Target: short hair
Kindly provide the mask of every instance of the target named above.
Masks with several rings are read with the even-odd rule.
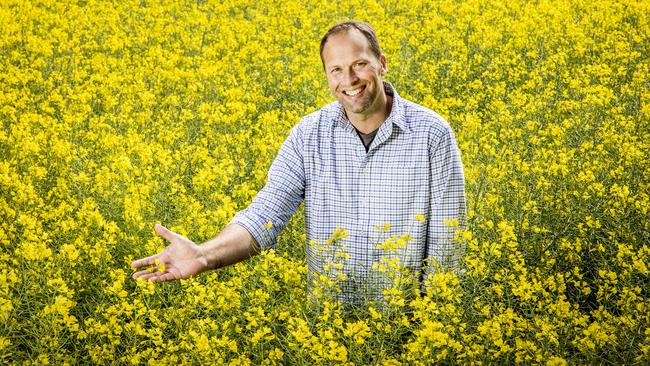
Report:
[[[378,58],[382,55],[378,39],[374,29],[371,25],[365,22],[353,20],[349,20],[340,22],[331,27],[323,37],[320,44],[320,56],[324,67],[323,51],[326,44],[330,37],[337,34],[350,32],[352,30],[357,30],[368,40],[370,47],[372,53]]]

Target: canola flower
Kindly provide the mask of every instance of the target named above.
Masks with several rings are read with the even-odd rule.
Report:
[[[346,364],[646,364],[650,362],[650,297],[648,293],[650,220],[650,48],[647,1],[378,1],[321,2],[223,1],[7,1],[0,2],[0,216],[0,363],[5,364]],[[380,239],[368,245],[386,254],[375,270],[393,284],[383,290],[388,303],[372,302],[349,310],[336,301],[336,287],[345,285],[345,228],[337,229],[330,238],[313,238],[323,250],[324,275],[316,287],[308,286],[302,217],[298,213],[279,240],[278,248],[248,262],[193,278],[161,285],[131,280],[128,265],[133,258],[158,251],[162,244],[150,228],[159,221],[196,241],[206,240],[249,203],[265,181],[268,167],[289,130],[305,114],[332,100],[318,58],[318,43],[323,32],[336,22],[349,17],[368,21],[376,28],[389,64],[388,78],[401,95],[437,111],[453,125],[463,158],[468,194],[468,229],[456,234],[466,247],[462,272],[439,271],[420,284],[403,271],[400,255],[410,233],[394,233],[387,222],[375,222]],[[423,213],[412,213],[413,227],[426,220]]]

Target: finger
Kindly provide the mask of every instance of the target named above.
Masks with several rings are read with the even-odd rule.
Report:
[[[150,279],[151,281],[156,282],[162,282],[174,280],[176,279],[175,275],[170,272],[168,272]]]
[[[142,276],[149,275],[153,272],[151,270],[147,269],[148,270],[144,270],[134,273],[132,276],[133,279],[140,279],[144,277]]]
[[[154,228],[157,234],[161,237],[169,241],[172,241],[176,236],[176,234],[163,226],[159,224],[155,224]]]
[[[132,261],[131,267],[134,269],[138,269],[144,267],[150,266],[155,264],[155,260],[158,259],[158,258],[160,254],[156,254],[151,256],[137,260],[133,262]]]
[[[137,278],[139,280],[151,280],[161,275],[161,273],[159,272],[150,272],[146,271],[148,272],[142,274],[142,275]]]

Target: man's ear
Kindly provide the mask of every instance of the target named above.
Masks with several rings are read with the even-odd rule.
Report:
[[[387,60],[384,54],[381,54],[379,58],[380,64],[381,64],[380,75],[383,76],[386,74],[387,70]]]

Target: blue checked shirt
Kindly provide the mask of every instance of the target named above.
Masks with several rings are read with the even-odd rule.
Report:
[[[391,113],[379,129],[367,153],[354,127],[347,119],[341,105],[336,101],[306,116],[291,131],[270,168],[267,184],[257,195],[248,208],[238,213],[231,222],[247,229],[262,249],[274,247],[278,236],[304,199],[305,205],[308,267],[310,274],[332,271],[323,265],[329,260],[344,262],[344,267],[336,273],[344,273],[347,279],[341,283],[343,297],[349,300],[372,295],[389,285],[385,276],[376,267],[382,258],[395,258],[423,280],[429,269],[422,269],[426,259],[434,259],[437,264],[449,269],[457,268],[463,247],[453,239],[456,228],[448,223],[455,220],[464,226],[466,209],[462,162],[453,131],[445,120],[434,112],[400,97],[388,82],[383,87],[393,98]],[[338,252],[344,251],[349,257],[334,258],[336,250],[323,251],[324,245],[338,227],[345,229],[349,235],[337,243]],[[404,247],[390,253],[377,246],[391,236],[409,234],[411,238]]]

